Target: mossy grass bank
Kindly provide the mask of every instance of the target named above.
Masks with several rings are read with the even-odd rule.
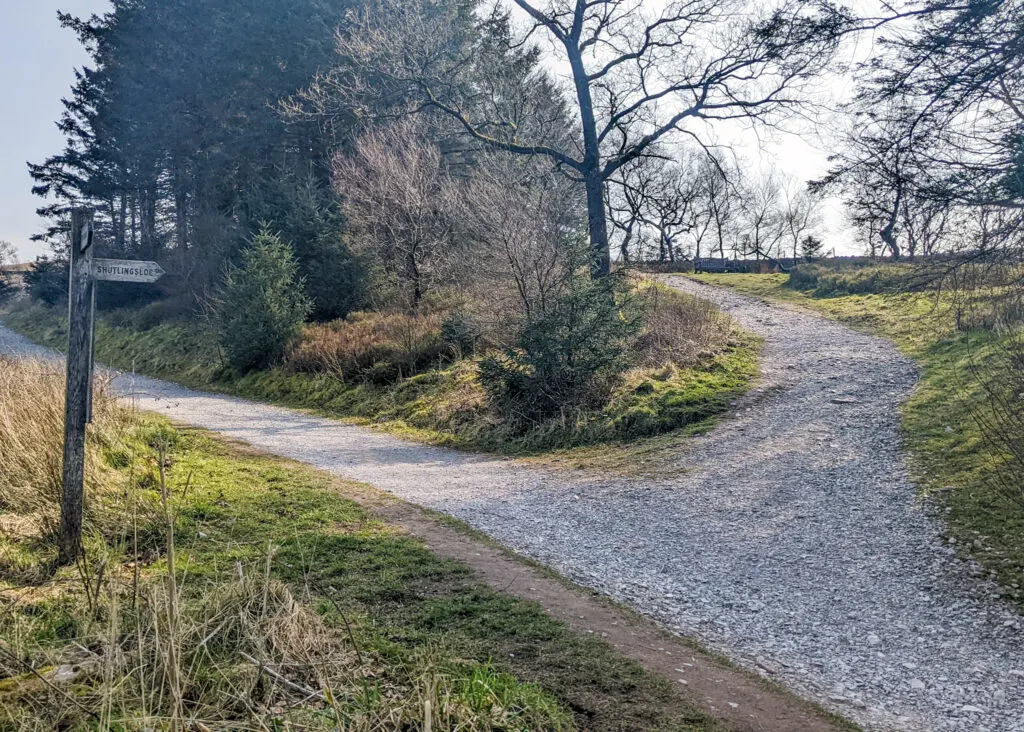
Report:
[[[115,368],[170,380],[190,386],[313,411],[326,416],[350,419],[412,439],[471,450],[528,456],[599,444],[626,443],[679,430],[693,433],[705,430],[752,384],[757,372],[758,340],[716,313],[700,313],[701,322],[712,322],[714,331],[706,334],[683,359],[666,358],[662,363],[636,366],[622,374],[609,401],[600,407],[568,410],[557,417],[527,424],[510,422],[491,407],[479,380],[478,357],[444,359],[408,377],[379,382],[371,378],[347,379],[330,370],[300,370],[288,364],[237,375],[227,368],[212,335],[197,322],[165,322],[145,317],[145,313],[118,312],[99,319],[96,342],[98,360]],[[24,301],[2,315],[4,324],[44,345],[60,349],[67,339],[63,311]],[[693,309],[693,298],[659,287],[658,298],[684,315]],[[306,338],[323,339],[330,327],[310,326]],[[341,324],[345,328],[364,327],[366,317]],[[308,342],[300,344],[294,352],[307,358]]]

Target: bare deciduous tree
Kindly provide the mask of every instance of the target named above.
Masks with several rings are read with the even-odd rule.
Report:
[[[606,183],[605,194],[607,201],[607,218],[612,227],[611,238],[617,242],[621,260],[627,263],[632,260],[634,247],[638,258],[642,260],[646,257],[644,232],[645,220],[645,204],[654,184],[655,175],[649,168],[662,162],[658,159],[644,156],[625,166]]]
[[[745,182],[739,167],[735,165],[727,166],[726,161],[715,158],[705,161],[701,168],[700,179],[703,185],[702,196],[705,201],[718,252],[719,258],[725,259],[727,242],[734,241],[737,235],[737,221],[742,210],[741,201]]]
[[[679,240],[682,235],[689,233],[693,216],[693,210],[698,206],[699,183],[695,170],[684,161],[672,163],[663,167],[655,181],[652,193],[648,198],[646,209],[646,221],[657,237],[658,243],[659,261],[674,262],[679,254]]]
[[[492,310],[488,313],[481,313],[478,318],[504,328],[520,324],[548,311],[567,287],[581,261],[579,242],[583,222],[578,218],[580,189],[548,169],[539,170],[533,161],[516,160],[503,153],[487,155],[476,167],[465,187],[465,196],[460,207],[461,231],[472,241],[475,248],[471,260],[464,263],[461,282],[477,291],[476,300]]]
[[[0,240],[0,269],[15,264],[17,261],[17,252],[13,244],[5,240]]]
[[[388,127],[368,132],[357,141],[353,154],[335,158],[333,173],[353,248],[372,257],[381,268],[399,282],[409,306],[416,310],[428,288],[449,273],[454,256],[454,212],[461,195],[457,184],[447,170],[440,150],[423,136],[415,120],[402,120]]]
[[[820,199],[808,191],[801,181],[789,180],[783,190],[782,215],[786,237],[791,247],[794,262],[798,259],[801,242],[820,224]]]
[[[782,206],[782,187],[777,175],[770,173],[762,176],[749,187],[742,199],[742,231],[740,243],[742,253],[746,256],[753,256],[758,259],[773,259],[778,257],[780,246],[786,234],[787,227]]]
[[[839,191],[855,223],[876,225],[878,237],[894,259],[899,259],[903,252],[899,242],[901,212],[928,176],[918,152],[917,140],[904,134],[905,126],[916,113],[907,107],[898,106],[877,110],[869,115],[860,115],[844,134],[841,150],[829,158],[834,166],[825,177],[810,184],[812,192]]]
[[[815,78],[825,66],[850,18],[829,0],[779,0],[768,5],[747,0],[671,0],[656,10],[642,0],[511,0],[531,24],[522,38],[490,32],[481,40],[451,38],[455,25],[427,0],[379,0],[340,35],[338,49],[346,64],[316,80],[302,101],[315,115],[346,109],[372,95],[378,103],[385,98],[392,112],[437,111],[455,120],[472,140],[512,153],[547,158],[560,170],[583,183],[586,192],[593,275],[605,276],[611,267],[605,191],[607,180],[662,141],[681,134],[700,142],[710,126],[723,120],[774,121],[781,110],[800,104],[799,85]],[[571,80],[564,94],[550,76],[525,63],[537,54],[528,44],[539,35],[545,35],[559,60],[570,70]],[[578,128],[572,135],[559,129],[560,118],[551,114],[550,98],[573,99],[571,106]],[[498,11],[490,17],[491,28],[504,28]]]

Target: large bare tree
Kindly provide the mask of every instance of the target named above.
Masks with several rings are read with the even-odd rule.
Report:
[[[433,0],[377,0],[339,35],[338,51],[344,63],[319,77],[300,101],[307,111],[324,114],[372,101],[377,112],[383,99],[390,113],[432,110],[454,119],[472,140],[513,153],[544,157],[585,186],[593,275],[601,277],[611,270],[605,185],[618,171],[670,136],[689,136],[702,145],[714,125],[725,120],[777,121],[780,113],[801,103],[800,86],[820,75],[848,24],[848,14],[828,0],[671,0],[663,4],[635,0],[511,0],[528,24],[522,34],[510,32],[508,16],[499,8],[480,21],[478,37],[452,38],[458,26]],[[542,36],[554,52],[551,68],[567,70],[566,84],[535,64]],[[577,128],[567,133],[562,127],[565,117],[552,113],[551,99],[563,101]]]

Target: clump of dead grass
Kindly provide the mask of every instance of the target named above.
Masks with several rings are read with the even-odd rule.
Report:
[[[389,383],[416,374],[437,364],[446,352],[441,332],[442,318],[441,314],[369,313],[351,313],[346,319],[326,324],[307,326],[301,339],[286,358],[288,367],[296,371],[311,373],[326,373],[345,380]]]
[[[138,586],[124,572],[107,580],[99,608],[88,609],[71,592],[0,622],[2,636],[15,642],[0,649],[0,728],[24,731],[63,728],[93,724],[101,728],[218,729],[275,729],[295,725],[304,729],[370,732],[395,729],[492,731],[532,729],[572,730],[573,718],[539,687],[521,682],[486,663],[458,659],[442,641],[429,643],[398,664],[359,646],[355,634],[330,626],[286,585],[270,576],[272,550],[264,563],[237,567],[235,578],[206,581],[189,589],[152,577]],[[80,618],[65,632],[75,639],[38,643],[41,632],[66,614]]]
[[[672,364],[680,366],[690,366],[711,355],[721,352],[730,344],[735,332],[735,325],[731,319],[709,302],[686,294],[656,283],[646,283],[640,286],[641,295],[646,298],[645,326],[638,343],[638,350],[641,355],[641,365],[656,368]]]
[[[34,531],[45,534],[54,528],[59,512],[62,474],[65,374],[57,362],[37,360],[17,360],[0,357],[0,499],[0,513],[6,523],[15,522],[23,527],[34,526]],[[99,379],[94,394],[93,421],[88,430],[85,473],[87,497],[96,498],[103,490],[110,473],[109,459],[115,460],[126,430],[134,418],[128,410],[120,408]],[[96,518],[97,501],[88,501],[86,509]]]

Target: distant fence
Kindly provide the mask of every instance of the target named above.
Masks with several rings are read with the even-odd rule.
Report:
[[[792,260],[779,260],[729,259],[709,258],[691,259],[678,259],[673,262],[636,262],[636,266],[646,271],[662,273],[688,273],[692,272],[721,273],[778,273],[791,266]]]

